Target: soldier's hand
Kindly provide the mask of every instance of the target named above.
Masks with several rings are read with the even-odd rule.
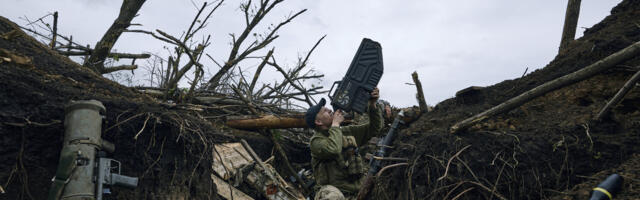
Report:
[[[371,93],[370,92],[371,97],[370,99],[374,101],[377,101],[379,98],[379,90],[376,86],[376,89],[375,87]]]
[[[333,116],[332,126],[337,127],[339,127],[341,122],[345,121],[344,120],[344,118],[342,110],[341,110],[337,109],[339,110],[334,111]]]
[[[369,105],[370,107],[374,107],[376,103],[379,98],[379,90],[376,86],[376,88],[374,88],[372,92],[370,94],[371,96],[369,100]]]

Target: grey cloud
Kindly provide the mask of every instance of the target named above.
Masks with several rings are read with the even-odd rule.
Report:
[[[324,34],[328,35],[311,57],[311,66],[326,75],[321,84],[327,87],[334,81],[342,78],[362,37],[369,37],[382,43],[386,70],[380,84],[382,97],[399,106],[415,105],[415,87],[403,83],[411,82],[410,73],[417,70],[423,83],[428,103],[432,105],[454,95],[456,91],[472,85],[486,86],[505,80],[519,77],[527,66],[530,71],[543,67],[556,55],[567,0],[519,1],[492,0],[428,1],[423,0],[403,1],[383,1],[357,0],[353,1],[284,1],[259,28],[263,30],[271,23],[277,23],[292,12],[305,8],[310,10],[280,30],[281,38],[275,41],[276,55],[283,64],[294,65],[298,54],[303,54]],[[67,0],[62,2],[25,0],[21,1],[9,1],[10,6],[3,6],[0,11],[6,17],[19,23],[18,17],[25,15],[36,18],[54,10],[61,11],[61,32],[74,35],[74,40],[93,45],[101,36],[117,15],[121,1],[102,0],[96,1]],[[195,8],[191,1],[147,1],[134,21],[145,26],[136,28],[148,30],[161,29],[178,36],[188,25],[195,14]],[[244,26],[243,18],[238,9],[238,1],[228,1],[215,13],[203,35],[212,34],[213,43],[209,53],[217,59],[224,59],[228,55],[230,38],[227,33],[241,31]],[[163,43],[147,36],[136,34],[124,34],[115,46],[119,51],[136,52],[150,51],[164,53]],[[589,27],[603,19],[620,0],[610,1],[584,0],[578,27]],[[282,79],[273,69],[267,69],[262,79],[267,82]],[[251,69],[256,63],[249,61],[240,64],[243,69]],[[212,62],[208,62],[209,70],[214,72],[217,68]],[[202,1],[194,1],[196,5],[201,5]],[[265,55],[264,50],[255,55]],[[583,35],[580,29],[576,37]],[[138,70],[135,74],[144,74]]]

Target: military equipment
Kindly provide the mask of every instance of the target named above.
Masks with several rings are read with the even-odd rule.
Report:
[[[312,189],[314,185],[315,187],[316,183],[312,176],[312,171],[308,169],[301,169],[297,174],[301,179],[300,184],[298,181],[296,177],[294,176],[290,176],[289,178],[292,183],[301,185],[303,187],[310,191],[312,191]],[[312,196],[314,195],[309,195]]]
[[[366,198],[374,182],[374,178],[376,174],[381,168],[381,159],[375,159],[376,157],[380,158],[384,158],[389,147],[392,143],[395,137],[395,133],[397,128],[402,124],[404,124],[403,117],[403,111],[400,111],[394,120],[387,134],[383,139],[378,142],[377,146],[377,150],[372,158],[369,163],[370,167],[365,179],[362,184],[357,196],[357,200],[362,200]]]
[[[346,74],[341,81],[334,82],[329,93],[329,97],[332,101],[331,104],[334,110],[340,109],[347,112],[354,111],[360,113],[365,112],[370,98],[370,94],[377,85],[383,74],[383,69],[382,50],[379,43],[364,37],[356,53]],[[333,94],[331,92],[337,84],[337,88]]]
[[[112,168],[111,163],[114,161],[98,155],[98,152],[112,152],[116,149],[113,144],[101,138],[102,121],[103,115],[106,111],[105,107],[101,102],[94,100],[86,101],[73,101],[65,107],[65,120],[64,122],[65,130],[63,142],[63,147],[60,154],[60,159],[56,174],[52,180],[52,185],[49,191],[48,199],[52,200],[59,199],[96,199],[100,200],[102,196],[102,187],[103,183],[117,183],[122,185],[133,186],[137,185],[137,178],[120,176],[104,172],[105,170],[110,172]],[[98,180],[101,178],[106,178],[101,181]],[[117,169],[119,172],[119,163]]]
[[[613,174],[608,177],[595,188],[593,190],[592,197],[591,195],[590,200],[610,200],[614,198],[615,196],[621,189],[623,181],[622,177],[617,174]]]
[[[101,200],[104,193],[105,194],[111,194],[110,189],[103,186],[108,185],[127,187],[134,190],[137,186],[138,178],[121,175],[120,169],[121,167],[121,163],[115,159],[106,158],[106,152],[100,151],[98,155],[96,182],[97,189],[96,190],[96,199]]]

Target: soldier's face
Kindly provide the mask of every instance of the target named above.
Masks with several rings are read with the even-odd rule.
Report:
[[[322,107],[320,111],[318,113],[316,117],[316,124],[317,126],[321,125],[326,126],[331,126],[333,120],[332,111],[329,109],[325,107]]]

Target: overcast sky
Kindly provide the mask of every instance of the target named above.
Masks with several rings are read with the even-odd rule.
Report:
[[[414,86],[405,84],[412,82],[410,74],[415,71],[419,72],[427,103],[431,105],[454,96],[458,90],[471,86],[489,86],[505,80],[519,78],[528,66],[529,72],[543,67],[555,57],[560,40],[567,0],[512,1],[506,0],[469,0],[447,1],[421,0],[402,1],[364,0],[338,1],[318,0],[286,0],[273,10],[258,29],[264,31],[268,25],[277,23],[293,12],[307,8],[306,12],[284,27],[279,32],[280,37],[272,44],[276,49],[274,54],[279,63],[293,67],[298,56],[306,53],[321,36],[328,35],[311,57],[310,66],[326,76],[320,84],[328,88],[333,81],[340,80],[346,71],[363,36],[382,43],[385,71],[379,86],[382,98],[388,100],[394,105],[402,107],[416,105]],[[111,0],[63,0],[53,1],[31,0],[4,0],[0,14],[21,25],[26,25],[25,16],[33,20],[55,11],[59,12],[59,32],[64,35],[73,35],[74,41],[94,46],[118,15],[121,1]],[[203,0],[148,0],[133,21],[144,25],[135,29],[152,30],[159,29],[178,37],[189,25]],[[212,34],[212,46],[206,51],[219,61],[228,57],[230,37],[228,33],[240,33],[244,27],[244,20],[238,8],[240,1],[227,0],[213,16],[203,34]],[[134,33],[124,33],[114,47],[117,51],[134,53],[149,52],[162,55],[168,55],[163,48],[166,44],[148,36]],[[608,16],[610,10],[622,0],[583,0],[576,38],[581,37],[585,27],[590,27]],[[270,82],[282,79],[269,67],[262,80]],[[219,68],[205,58],[204,64],[214,73]],[[255,70],[255,62],[240,63],[243,69]],[[139,77],[146,73],[140,68],[136,73]],[[267,52],[259,51],[254,56],[263,56]],[[137,84],[146,84],[145,80],[139,80]]]

